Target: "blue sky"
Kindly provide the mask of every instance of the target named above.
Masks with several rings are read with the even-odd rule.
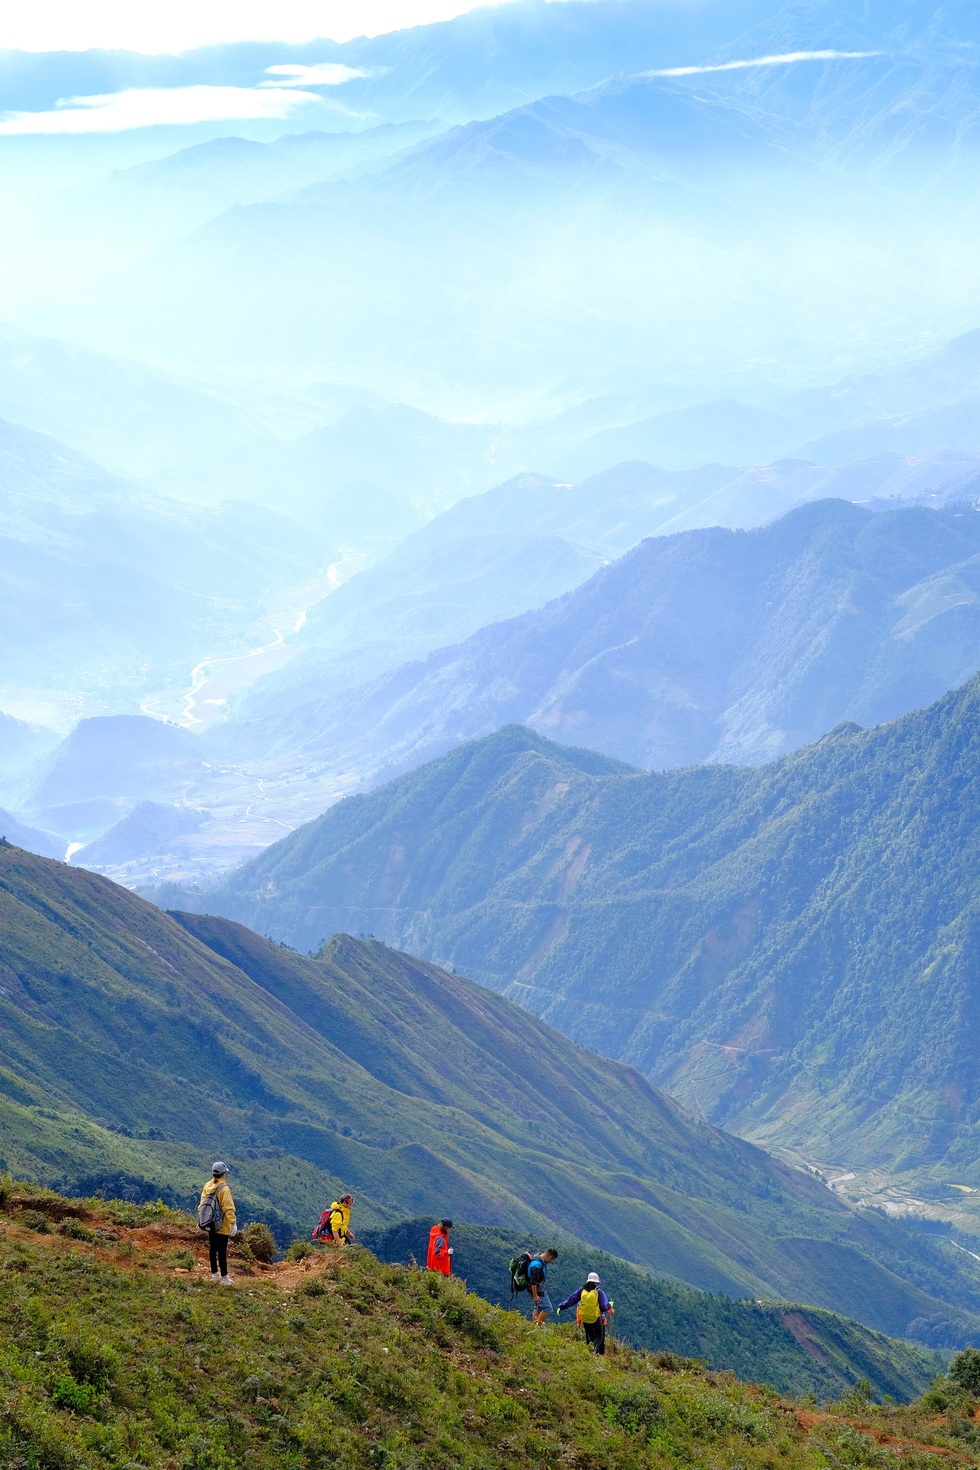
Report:
[[[274,0],[169,0],[165,6],[142,0],[32,0],[31,5],[5,7],[0,22],[0,47],[38,51],[118,48],[157,53],[187,50],[198,46],[252,39],[303,42],[325,37],[341,41],[450,18],[479,7],[475,0]],[[505,4],[510,0],[483,0],[484,4]]]

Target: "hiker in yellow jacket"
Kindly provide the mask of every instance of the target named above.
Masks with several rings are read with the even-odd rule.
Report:
[[[335,1243],[343,1245],[354,1242],[356,1238],[350,1227],[350,1216],[354,1198],[352,1194],[346,1193],[340,1196],[339,1200],[332,1203],[329,1215],[329,1228],[323,1238]]]
[[[212,1280],[225,1285],[233,1284],[228,1272],[227,1257],[228,1239],[238,1233],[235,1205],[227,1180],[228,1165],[220,1160],[213,1164],[211,1179],[207,1181],[202,1190],[199,1209],[211,1195],[216,1196],[216,1203],[219,1214],[215,1223],[208,1227],[209,1252]]]

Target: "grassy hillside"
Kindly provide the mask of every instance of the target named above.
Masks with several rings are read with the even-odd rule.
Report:
[[[928,1171],[951,1183],[980,1187],[980,1047],[976,876],[980,858],[980,678],[929,708],[868,731],[844,725],[810,747],[762,769],[709,766],[667,774],[591,772],[580,756],[515,727],[500,731],[370,793],[344,801],[237,872],[206,904],[306,948],[334,929],[363,930],[457,968],[519,1001],[577,1040],[632,1063],[683,1102],[718,1123],[823,1163]]]
[[[163,1208],[71,1201],[5,1188],[0,1196],[0,1267],[5,1285],[0,1321],[0,1464],[27,1470],[323,1470],[341,1463],[359,1469],[510,1470],[565,1465],[577,1470],[673,1470],[682,1467],[823,1470],[828,1466],[926,1467],[974,1462],[979,1434],[969,1417],[975,1400],[948,1380],[910,1408],[871,1406],[858,1387],[834,1411],[798,1404],[665,1352],[651,1355],[621,1347],[601,1362],[587,1353],[573,1327],[542,1330],[465,1292],[461,1283],[378,1262],[361,1248],[271,1267],[236,1259],[234,1289],[212,1286],[202,1258],[202,1236],[188,1220]]]
[[[444,1209],[477,1222],[536,1232],[557,1226],[658,1271],[709,1290],[814,1302],[897,1336],[924,1319],[941,1321],[951,1346],[980,1332],[980,1264],[969,1254],[909,1232],[876,1214],[849,1211],[816,1180],[688,1115],[633,1071],[583,1050],[498,995],[374,942],[338,936],[316,960],[302,957],[225,920],[164,913],[104,879],[9,848],[0,848],[0,932],[4,965],[0,1012],[5,1044],[0,1086],[3,1160],[14,1172],[83,1193],[100,1188],[189,1204],[216,1153],[232,1162],[243,1217],[268,1221],[283,1238],[310,1225],[341,1182],[358,1193],[357,1223],[365,1226]],[[583,1210],[583,1168],[587,1163],[589,1188],[603,1199],[601,1225]]]
[[[948,1355],[875,1333],[832,1312],[782,1302],[745,1300],[696,1291],[658,1277],[615,1256],[562,1236],[558,1260],[548,1269],[549,1291],[555,1307],[584,1282],[589,1271],[598,1271],[614,1307],[614,1338],[646,1350],[670,1350],[705,1361],[710,1368],[733,1370],[740,1378],[772,1384],[781,1391],[827,1400],[847,1392],[857,1380],[866,1377],[875,1395],[906,1401],[921,1394],[946,1365]],[[474,1293],[498,1305],[530,1311],[527,1295],[510,1298],[508,1261],[527,1247],[543,1249],[543,1241],[485,1226],[456,1222],[453,1228],[454,1270]],[[424,1260],[431,1220],[425,1217],[366,1233],[363,1240],[381,1260],[406,1264]]]

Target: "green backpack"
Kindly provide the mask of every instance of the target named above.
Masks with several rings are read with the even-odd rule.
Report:
[[[528,1271],[534,1257],[530,1251],[525,1251],[509,1261],[509,1266],[511,1282],[511,1297],[529,1289]]]

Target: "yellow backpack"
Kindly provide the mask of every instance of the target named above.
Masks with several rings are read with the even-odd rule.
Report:
[[[577,1314],[577,1321],[581,1324],[592,1324],[598,1321],[600,1317],[599,1293],[597,1288],[582,1289]]]

